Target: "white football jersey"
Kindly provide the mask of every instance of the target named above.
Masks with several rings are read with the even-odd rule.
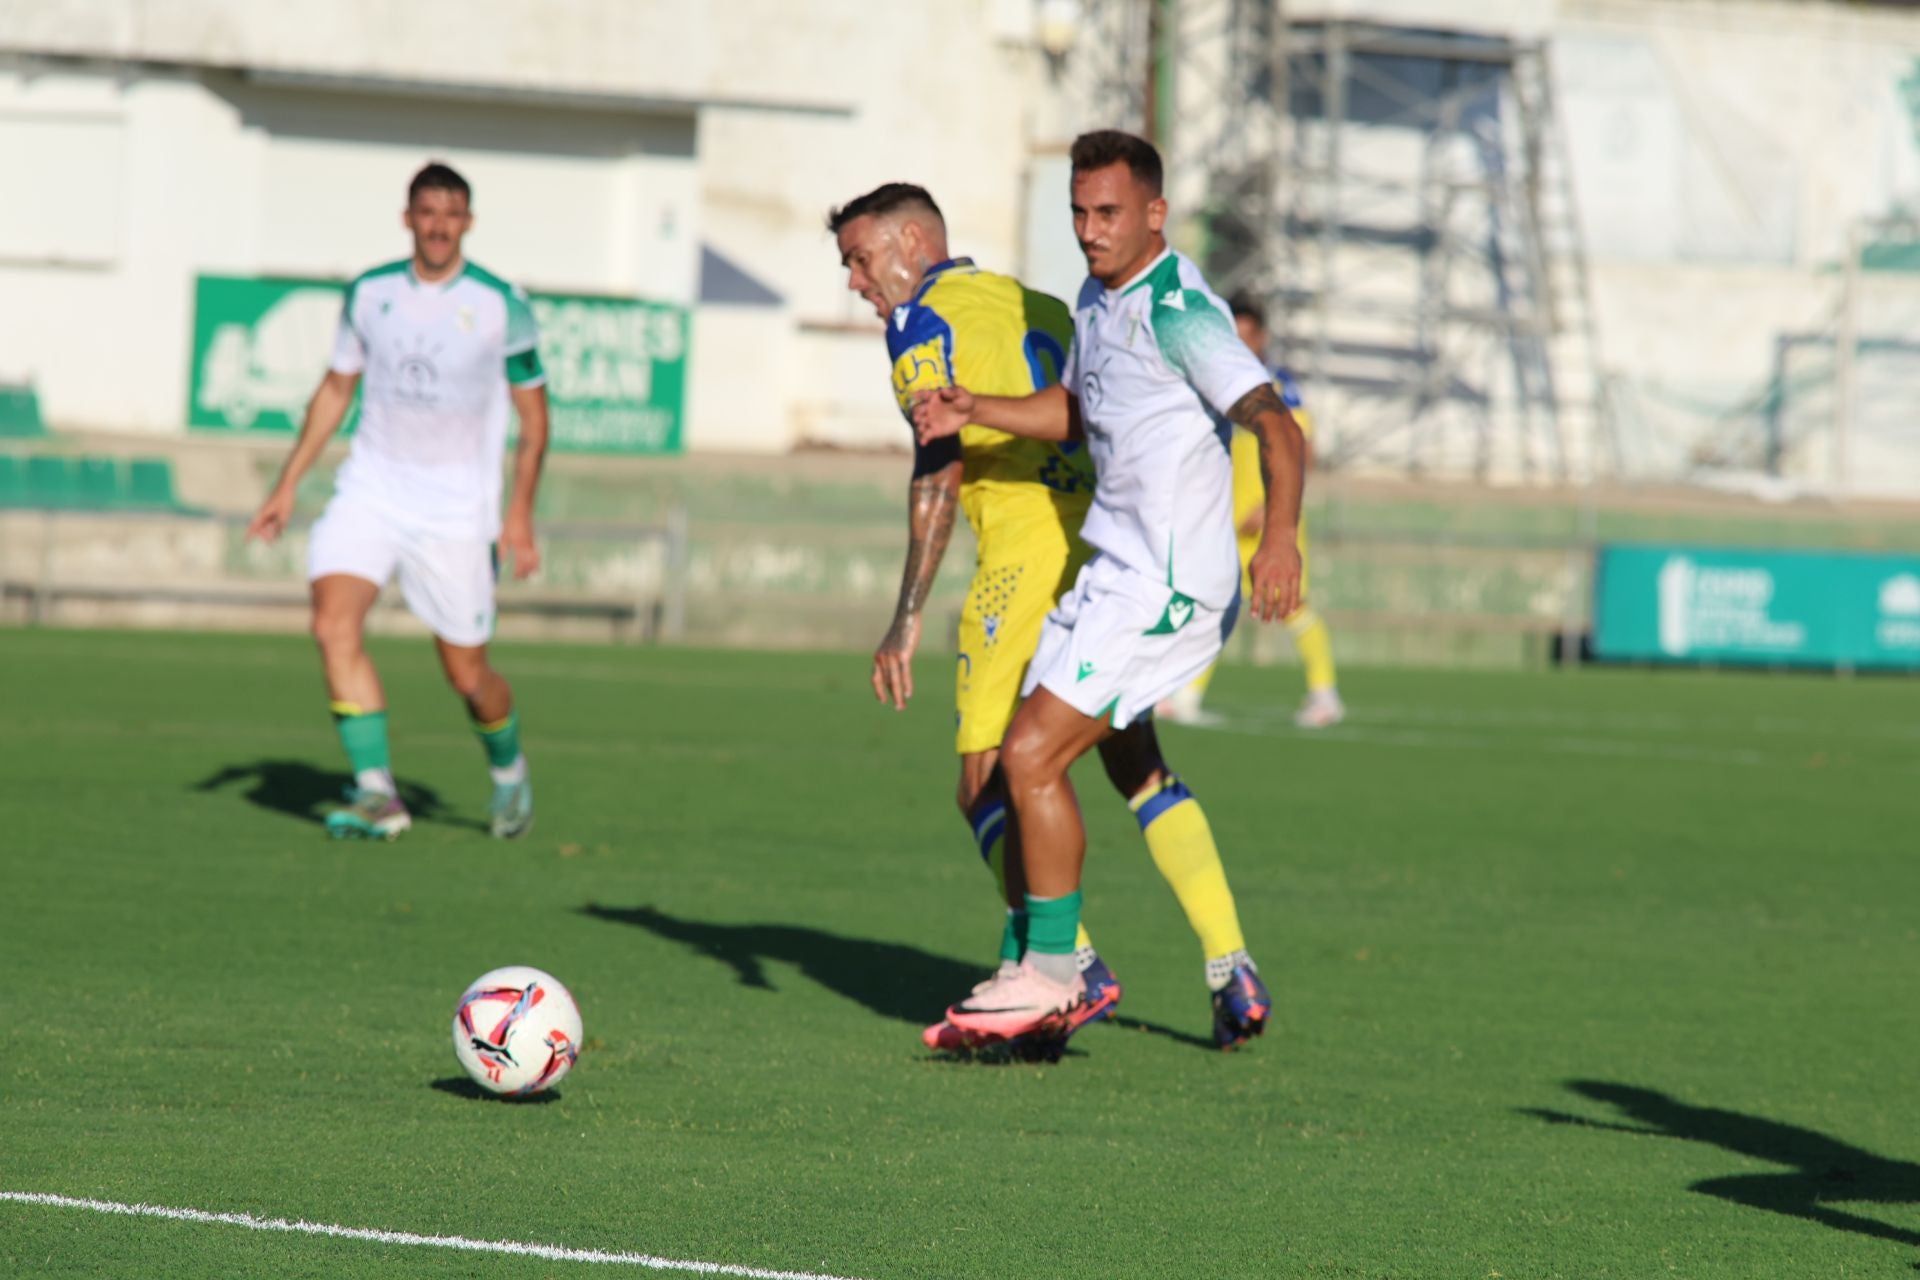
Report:
[[[349,456],[337,476],[336,490],[374,500],[407,522],[450,535],[492,539],[499,532],[503,457],[510,413],[509,385],[530,388],[546,381],[537,352],[537,330],[525,292],[471,263],[442,282],[422,283],[405,260],[366,271],[348,287],[331,363],[336,372],[362,374],[359,421]]]
[[[1064,383],[1077,397],[1098,479],[1081,535],[1089,544],[1138,573],[1214,610],[1226,610],[1238,592],[1240,573],[1232,514],[1231,426],[1223,415],[1246,393],[1271,381],[1269,370],[1239,339],[1228,308],[1187,258],[1169,249],[1118,290],[1089,277],[1076,303],[1075,334]]]

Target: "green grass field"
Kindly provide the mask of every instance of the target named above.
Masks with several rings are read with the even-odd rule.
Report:
[[[0,632],[0,893],[7,1018],[0,1078],[0,1189],[861,1277],[1805,1277],[1911,1275],[1920,1255],[1920,1111],[1913,1106],[1920,965],[1920,686],[1908,681],[1621,672],[1525,675],[1348,672],[1349,725],[1317,738],[1287,728],[1294,673],[1229,669],[1217,683],[1227,730],[1166,730],[1169,752],[1207,806],[1279,1014],[1266,1039],[1234,1056],[1212,1051],[1197,947],[1128,817],[1094,772],[1082,776],[1091,832],[1088,923],[1127,988],[1122,1025],[1089,1027],[1059,1065],[982,1066],[931,1058],[916,1033],[987,966],[999,925],[990,885],[953,810],[946,660],[923,659],[921,700],[903,717],[873,706],[861,657],[508,647],[542,806],[535,834],[512,847],[485,838],[483,761],[423,642],[382,644],[400,773],[423,820],[395,846],[328,843],[315,819],[345,779],[309,647],[297,638]],[[0,1203],[0,1274],[105,1276],[562,1276],[630,1270]],[[504,1105],[457,1089],[447,1021],[468,980],[514,961],[552,969],[580,998],[589,1047],[550,1102]]]

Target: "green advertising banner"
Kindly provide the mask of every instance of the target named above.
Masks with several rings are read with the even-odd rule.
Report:
[[[682,451],[689,317],[687,307],[641,300],[586,295],[532,293],[530,297],[541,335],[540,349],[547,376],[555,451],[674,455]],[[344,288],[340,282],[261,277],[201,276],[197,279],[187,418],[190,428],[209,431],[290,433],[297,430],[307,402],[330,356]]]
[[[1782,665],[1854,668],[1920,669],[1920,557],[1883,554],[1754,550],[1676,546],[1615,546],[1601,548],[1596,575],[1594,652],[1606,660]]]

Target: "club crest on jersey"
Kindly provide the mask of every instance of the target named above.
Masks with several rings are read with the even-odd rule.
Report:
[[[1001,617],[997,615],[991,615],[983,618],[983,628],[987,644],[991,645],[996,642],[1001,623]]]

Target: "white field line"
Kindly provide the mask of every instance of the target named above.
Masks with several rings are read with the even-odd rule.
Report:
[[[124,1203],[32,1192],[0,1191],[0,1201],[51,1207],[80,1209],[99,1213],[240,1226],[250,1230],[285,1232],[397,1245],[426,1246],[460,1251],[534,1257],[545,1260],[633,1266],[651,1270],[746,1278],[750,1280],[852,1280],[823,1273],[766,1269],[737,1265],[664,1258],[646,1254],[570,1248],[512,1241],[487,1241],[455,1236],[437,1236],[254,1216],[246,1213],[218,1213],[195,1209]]]

